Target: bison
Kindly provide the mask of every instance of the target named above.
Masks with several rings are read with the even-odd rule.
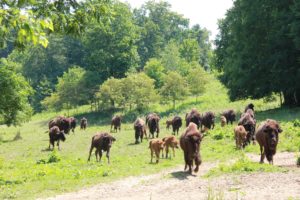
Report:
[[[172,120],[172,124],[173,134],[174,136],[176,131],[177,132],[177,136],[179,131],[179,130],[182,125],[182,118],[178,116],[175,116]]]
[[[70,120],[70,128],[74,134],[75,130],[77,123],[77,119],[73,117],[69,117],[68,119]]]
[[[229,121],[232,125],[234,120],[235,122],[236,120],[236,114],[234,110],[231,109],[229,110],[224,111],[221,115],[225,117],[226,118],[226,122],[228,125]]]
[[[245,145],[243,144],[246,142],[247,136],[247,132],[243,126],[240,125],[236,127],[235,126],[234,131],[236,144],[236,148],[238,149],[242,149]]]
[[[221,116],[220,119],[221,123],[221,127],[224,127],[227,123],[226,117],[225,116]]]
[[[244,112],[247,112],[248,109],[252,109],[250,110],[254,111],[254,104],[251,103],[249,104],[245,107]]]
[[[84,117],[83,117],[80,122],[80,129],[84,129],[85,130],[87,126],[87,119]]]
[[[146,124],[148,125],[149,131],[149,139],[150,137],[150,133],[152,136],[152,138],[154,138],[154,134],[156,131],[156,138],[158,138],[160,130],[159,127],[159,122],[160,118],[157,114],[153,113],[151,114],[149,114],[146,118]]]
[[[92,137],[91,145],[89,153],[88,161],[90,161],[90,159],[93,148],[96,148],[95,154],[96,158],[96,161],[98,161],[98,153],[99,155],[99,162],[101,162],[102,155],[102,151],[107,151],[106,156],[108,160],[108,164],[110,164],[110,149],[112,145],[113,142],[117,140],[114,137],[107,133],[98,133]]]
[[[196,109],[192,109],[191,112],[187,113],[185,118],[186,122],[186,127],[188,127],[189,123],[192,122],[196,124],[198,129],[200,128],[201,122],[201,116],[200,114]]]
[[[256,139],[259,144],[261,154],[260,163],[264,163],[264,158],[266,157],[270,164],[273,164],[273,156],[275,155],[278,142],[279,138],[279,133],[283,132],[278,122],[274,120],[270,119],[268,119],[259,126],[256,133]]]
[[[169,137],[165,137],[161,140],[164,142],[164,146],[166,154],[166,158],[168,158],[169,148],[172,148],[174,158],[175,156],[175,148],[178,148],[178,141],[175,136],[167,136]]]
[[[112,130],[113,125],[114,127],[115,132],[117,132],[118,128],[120,132],[121,128],[121,116],[116,115],[116,116],[113,117],[111,121],[111,132]]]
[[[162,151],[164,147],[164,142],[160,139],[154,139],[149,142],[149,146],[151,153],[151,162],[152,164],[153,157],[153,153],[155,153],[156,159],[156,163],[160,162],[159,161],[160,153],[160,151]]]
[[[135,138],[135,144],[137,144],[140,142],[138,141],[140,137],[140,139],[141,143],[145,134],[146,139],[147,137],[146,128],[144,120],[140,118],[139,118],[134,122]]]
[[[196,124],[192,122],[191,122],[186,129],[184,134],[180,137],[180,146],[182,149],[184,153],[185,166],[184,170],[186,170],[187,166],[189,166],[189,172],[191,175],[192,171],[193,161],[194,161],[196,166],[194,170],[194,172],[198,172],[199,168],[199,166],[202,162],[200,152],[200,144],[203,138],[203,136],[199,131]]]
[[[203,126],[209,129],[214,129],[215,123],[215,115],[214,113],[209,111],[210,112],[207,112],[203,115],[201,117],[201,131],[202,129]]]
[[[64,143],[65,139],[66,139],[63,131],[60,131],[59,127],[58,126],[54,126],[50,128],[49,133],[49,150],[50,148],[51,144],[54,150],[54,143],[57,141],[58,150],[60,150],[59,142],[61,139]]]
[[[172,124],[172,120],[167,120],[166,123],[166,129],[169,130],[169,129]]]
[[[238,123],[238,125],[242,125],[245,129],[247,132],[247,138],[245,143],[244,144],[245,147],[248,143],[249,145],[252,139],[253,143],[254,143],[255,140],[254,133],[255,135],[256,120],[253,118],[252,117],[249,113],[244,113],[240,119]]]
[[[56,126],[62,131],[66,134],[68,134],[71,128],[71,120],[68,118],[61,116],[55,118],[50,121],[49,121],[48,125],[50,130],[53,126]]]

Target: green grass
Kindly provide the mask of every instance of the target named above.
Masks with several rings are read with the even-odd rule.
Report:
[[[287,171],[287,170],[281,167],[276,166],[267,164],[261,164],[257,162],[253,162],[249,160],[246,156],[241,156],[238,160],[231,164],[222,163],[220,164],[216,167],[212,169],[206,174],[203,176],[207,178],[219,176],[225,174],[234,174],[248,173],[261,172],[283,172]]]
[[[68,135],[66,141],[61,143],[62,150],[54,153],[47,150],[48,146],[47,122],[52,118],[58,115],[66,115],[68,111],[41,113],[33,116],[31,120],[20,127],[12,127],[0,126],[0,199],[28,199],[51,196],[61,193],[72,191],[98,183],[106,182],[127,177],[157,173],[162,170],[183,164],[183,158],[181,149],[176,151],[176,157],[171,159],[161,159],[159,164],[150,164],[150,152],[148,148],[148,141],[144,140],[142,144],[134,145],[133,121],[138,116],[145,115],[134,111],[124,111],[120,110],[103,112],[91,112],[89,106],[84,106],[71,110],[68,113],[80,119],[83,115],[89,119],[89,126],[86,131],[82,131],[77,128],[75,134]],[[294,125],[293,120],[300,118],[300,109],[278,109],[279,101],[266,103],[262,100],[247,100],[230,102],[226,93],[226,89],[212,77],[205,94],[198,98],[198,103],[193,96],[177,103],[176,110],[172,110],[172,105],[151,105],[149,111],[158,112],[163,117],[160,123],[161,127],[161,137],[171,134],[165,128],[165,121],[176,113],[184,118],[186,112],[195,107],[201,112],[212,110],[217,114],[226,109],[231,108],[241,112],[247,103],[254,102],[257,113],[256,117],[260,121],[270,117],[280,121],[284,130],[280,136],[279,151],[298,151],[300,146],[300,127]],[[227,126],[223,128],[220,127],[218,117],[216,128],[208,133],[201,145],[201,153],[203,162],[217,161],[225,161],[242,156],[242,152],[235,149],[235,144],[233,138],[233,129],[236,124]],[[97,132],[110,130],[109,122],[115,112],[122,114],[125,122],[120,133],[113,133],[117,140],[111,150],[111,165],[107,164],[106,156],[103,157],[102,163],[97,163],[93,155],[91,162],[87,162],[88,153],[92,136]],[[259,153],[259,145],[246,147],[245,152]],[[22,139],[13,140],[19,131]],[[183,128],[179,131],[183,133]]]

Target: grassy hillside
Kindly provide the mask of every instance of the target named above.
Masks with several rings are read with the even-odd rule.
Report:
[[[113,134],[117,140],[113,145],[111,153],[111,165],[107,164],[106,156],[103,157],[102,163],[96,163],[94,155],[91,162],[87,163],[88,153],[92,136],[97,132],[110,130],[109,122],[114,112],[103,113],[89,112],[89,106],[84,106],[70,111],[70,115],[75,115],[79,120],[83,115],[89,119],[89,126],[86,131],[82,131],[77,127],[75,134],[68,135],[66,141],[61,144],[62,151],[48,151],[48,145],[47,122],[55,116],[68,113],[64,111],[57,113],[44,113],[33,116],[32,120],[21,127],[0,127],[0,199],[14,198],[19,199],[29,199],[40,197],[52,196],[56,194],[74,190],[97,183],[106,182],[128,176],[134,176],[145,174],[156,173],[163,169],[176,166],[183,165],[183,158],[181,149],[176,151],[176,157],[171,159],[162,159],[158,165],[150,163],[150,153],[148,147],[148,141],[144,140],[142,144],[134,145],[133,120],[140,115],[134,112],[122,112],[126,123],[122,125],[122,132]],[[176,110],[172,110],[171,105],[152,105],[150,110],[159,113],[163,117],[160,123],[161,127],[161,137],[172,134],[165,129],[165,120],[178,113],[183,117],[191,108],[196,108],[201,112],[212,110],[217,114],[226,109],[233,108],[238,111],[242,111],[245,105],[250,102],[255,103],[256,115],[259,121],[269,118],[277,119],[281,122],[284,132],[280,136],[279,151],[298,151],[300,146],[300,128],[293,126],[292,120],[300,118],[300,109],[278,109],[279,104],[277,100],[267,103],[262,100],[249,101],[249,100],[230,102],[226,93],[226,89],[212,77],[206,92],[200,97],[196,103],[195,98],[190,98],[178,103]],[[223,161],[240,156],[242,152],[235,149],[233,138],[233,126],[230,125],[224,128],[220,127],[218,118],[216,128],[206,137],[201,145],[201,151],[203,162],[218,160]],[[252,152],[259,153],[259,145],[246,147],[246,152]],[[14,138],[19,131],[22,139],[14,141]]]

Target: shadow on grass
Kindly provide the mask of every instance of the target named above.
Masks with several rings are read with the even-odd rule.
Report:
[[[294,121],[292,120],[299,119],[300,117],[300,107],[296,108],[282,107],[283,108],[278,108],[262,111],[257,111],[256,114],[256,118],[260,121],[262,121],[268,119],[272,119],[283,122]]]
[[[194,176],[197,176],[184,171],[177,171],[175,172],[170,173],[172,177],[180,180],[184,180],[188,178],[190,176],[196,177]]]

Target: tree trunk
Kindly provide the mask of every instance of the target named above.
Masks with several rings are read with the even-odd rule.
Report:
[[[300,106],[300,92],[294,91],[292,92],[283,92],[284,100],[284,105],[291,106]]]

